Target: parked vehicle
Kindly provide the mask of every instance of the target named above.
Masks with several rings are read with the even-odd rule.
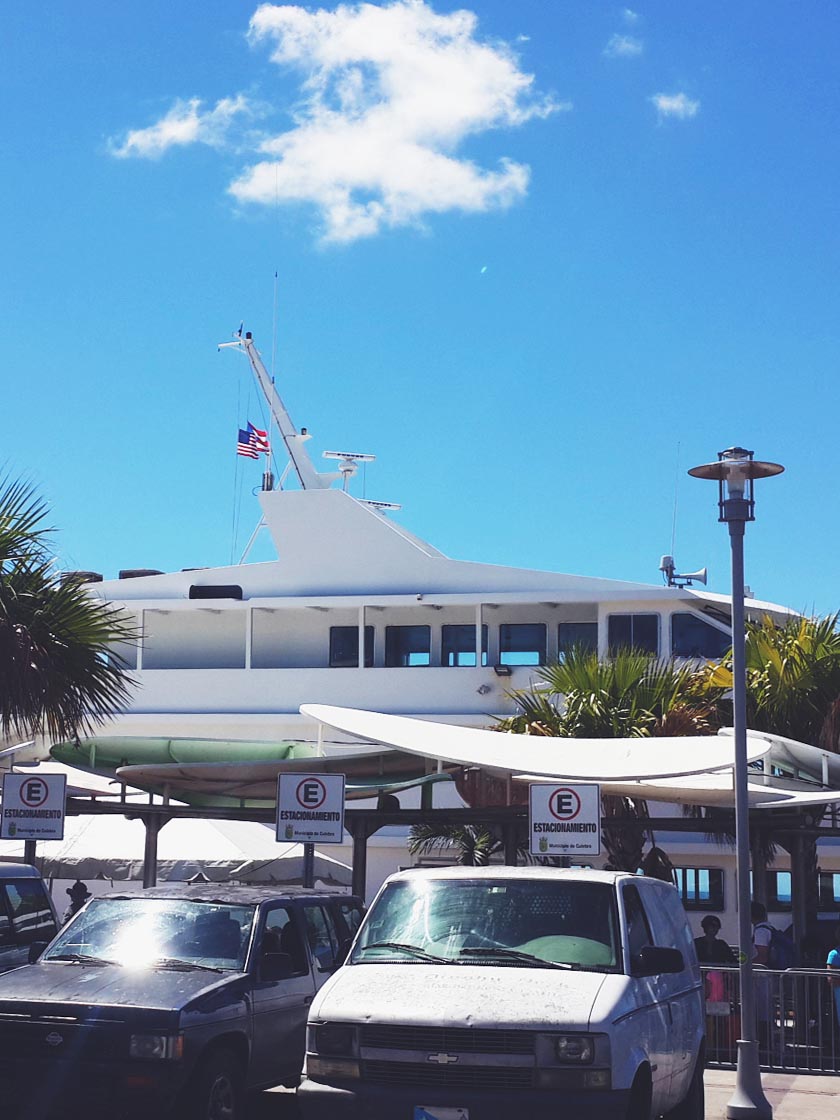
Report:
[[[370,908],[344,966],[322,989],[310,1010],[304,1078],[297,1094],[304,1120],[502,1120],[516,1114],[542,1120],[564,1116],[642,1120],[665,1113],[674,1120],[702,1120],[705,1006],[692,933],[675,887],[657,880],[620,873],[538,867],[457,868],[406,871],[389,877]]]
[[[99,1115],[159,1115],[171,1107],[175,1115],[205,1120],[239,1120],[244,1091],[297,1081],[303,1058],[307,1009],[319,987],[339,963],[362,916],[361,902],[354,897],[298,888],[236,888],[212,883],[199,886],[174,885],[90,900],[32,964],[0,977],[0,1070],[4,1120]]]
[[[56,912],[50,895],[38,871],[32,865],[7,862],[0,862],[0,973],[28,963],[30,943],[49,941],[55,936],[58,924]]]

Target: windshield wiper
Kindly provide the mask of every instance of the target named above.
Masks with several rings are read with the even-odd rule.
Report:
[[[498,957],[518,961],[534,967],[545,967],[571,970],[578,967],[567,962],[552,962],[528,953],[510,949],[493,947],[469,947],[460,949],[460,955],[466,955],[484,958],[491,957]]]
[[[160,957],[155,959],[152,963],[154,967],[160,967],[165,969],[180,970],[202,970],[220,973],[224,971],[222,968],[208,965],[192,961],[186,961],[179,958]]]
[[[59,961],[79,963],[105,965],[115,963],[115,962],[95,956],[82,953],[64,953],[62,954],[52,954],[44,959],[47,961]]]
[[[442,957],[429,953],[420,947],[405,943],[388,940],[384,940],[369,944],[363,947],[362,951],[378,948],[392,948],[406,952],[419,958],[439,963],[450,964],[454,962],[449,958]]]

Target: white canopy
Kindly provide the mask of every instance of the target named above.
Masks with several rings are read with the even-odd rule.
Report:
[[[251,822],[174,818],[159,831],[157,873],[158,881],[186,881],[201,875],[212,881],[233,881],[251,883],[300,883],[302,878],[303,845],[276,842],[273,827]],[[145,832],[142,821],[109,814],[67,817],[63,841],[39,841],[37,853],[43,876],[48,878],[142,880]],[[349,885],[353,874],[348,866],[315,850],[315,878],[330,884]],[[23,841],[0,841],[0,858],[23,858]]]
[[[734,766],[733,739],[725,735],[645,738],[590,739],[530,736],[447,724],[328,705],[311,704],[300,706],[301,713],[366,741],[385,744],[407,752],[450,763],[473,766],[502,775],[527,773],[535,778],[609,782],[663,779],[720,770]],[[770,750],[771,743],[764,737],[749,732],[747,746],[748,761],[758,760]]]

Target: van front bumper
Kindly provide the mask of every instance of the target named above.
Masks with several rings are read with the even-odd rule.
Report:
[[[297,1093],[302,1120],[414,1120],[416,1106],[462,1107],[469,1110],[470,1120],[510,1120],[511,1115],[523,1115],[532,1120],[556,1120],[560,1114],[580,1120],[608,1120],[613,1117],[625,1120],[630,1096],[629,1089],[604,1091],[524,1090],[513,1092],[487,1092],[414,1088],[360,1084],[349,1087],[340,1087],[303,1078]]]

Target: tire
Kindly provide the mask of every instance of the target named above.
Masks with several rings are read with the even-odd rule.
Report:
[[[703,1077],[705,1066],[704,1055],[702,1051],[697,1056],[694,1070],[687,1094],[681,1102],[673,1109],[664,1115],[664,1120],[704,1120],[705,1110],[704,1083]]]
[[[188,1089],[186,1115],[192,1120],[243,1120],[244,1077],[241,1064],[230,1050],[220,1048],[211,1051],[201,1059]]]
[[[643,1068],[638,1071],[634,1079],[631,1089],[630,1099],[626,1116],[626,1120],[651,1120],[652,1088],[650,1074],[647,1069]]]

